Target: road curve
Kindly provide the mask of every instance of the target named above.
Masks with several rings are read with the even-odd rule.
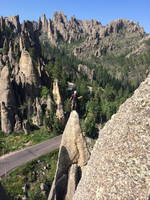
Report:
[[[9,154],[2,157],[0,157],[0,177],[4,176],[6,174],[13,169],[22,165],[34,159],[39,157],[40,156],[45,154],[51,152],[59,147],[61,141],[62,135],[60,135],[39,144],[29,147],[26,148],[22,150],[15,152]]]

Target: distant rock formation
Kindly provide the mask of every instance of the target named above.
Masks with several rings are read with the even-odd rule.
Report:
[[[54,100],[57,106],[56,112],[56,116],[62,123],[64,120],[64,113],[62,105],[62,102],[59,89],[58,81],[56,78],[53,83],[53,94]]]
[[[1,127],[2,133],[3,131],[5,136],[10,135],[8,134],[12,132],[12,122],[13,120],[11,116],[10,115],[10,110],[6,107],[4,102],[2,102],[1,105]]]
[[[8,135],[11,131],[12,133],[14,120],[13,118],[13,114],[15,105],[15,101],[14,94],[13,92],[11,83],[9,74],[9,70],[7,66],[3,67],[1,72],[0,75],[0,96],[1,114],[1,130],[5,133],[3,134]]]
[[[36,86],[37,82],[37,75],[35,71],[35,69],[33,65],[32,59],[28,51],[24,50],[22,50],[20,61],[19,60],[20,74],[21,72],[24,76],[26,83],[33,84],[35,84]]]
[[[38,126],[43,125],[50,115],[56,116],[60,123],[64,125],[66,112],[64,114],[64,111],[69,105],[66,100],[62,102],[59,85],[59,80],[53,80],[53,70],[49,69],[50,65],[55,64],[57,55],[51,55],[50,51],[56,46],[59,53],[59,45],[64,43],[65,52],[67,52],[72,56],[73,54],[83,61],[91,60],[91,67],[81,64],[77,66],[77,68],[68,65],[62,66],[62,70],[68,75],[64,77],[68,79],[68,88],[65,90],[72,90],[77,86],[73,83],[76,77],[83,77],[83,73],[92,82],[95,75],[94,68],[97,61],[102,57],[113,50],[122,54],[120,50],[121,48],[132,55],[147,51],[147,47],[143,39],[147,37],[143,29],[138,25],[140,24],[128,20],[120,19],[116,20],[105,26],[96,20],[82,20],[78,19],[74,16],[69,19],[67,17],[63,12],[55,12],[53,17],[51,19],[47,19],[45,15],[41,16],[38,22],[26,20],[20,23],[19,16],[4,17],[0,17],[0,100],[0,105],[3,101],[5,105],[5,117],[12,117],[12,131],[19,132],[26,129],[26,120]],[[138,68],[129,73],[132,79],[136,77],[135,84],[136,81],[140,82],[147,74],[147,66],[145,65],[140,72],[140,74],[135,72]],[[40,93],[43,86],[45,86],[50,90],[49,96],[43,98]],[[117,70],[112,71],[110,69],[110,74],[114,77]],[[120,73],[116,77],[121,79],[123,75]],[[107,70],[111,66],[102,66]],[[56,54],[54,50],[52,54]],[[125,38],[125,43],[122,43]],[[141,40],[141,43],[136,42]],[[53,92],[51,89],[53,86]],[[53,98],[55,102],[53,103]]]
[[[21,27],[20,24],[19,20],[19,16],[18,15],[16,16],[4,17],[0,17],[0,28],[1,30],[5,30],[6,28],[15,32],[19,32]]]
[[[35,110],[35,115],[33,119],[33,124],[38,125],[36,126],[41,126],[43,123],[43,113],[42,108],[40,102],[38,98],[36,98],[35,103],[35,108],[36,112]]]
[[[18,133],[22,133],[23,131],[22,127],[22,123],[18,115],[16,113],[15,117],[15,121],[14,132]]]
[[[126,33],[132,32],[130,33],[132,33],[136,32],[142,35],[143,33],[144,35],[144,29],[140,27],[139,28],[139,24],[135,22],[129,20],[123,19],[118,19],[111,22],[111,23],[106,26],[102,27],[102,29],[100,31],[100,37],[104,37],[109,35],[112,34],[116,34],[124,28],[126,29]]]
[[[71,113],[68,121],[63,134],[61,144],[60,146],[58,159],[57,168],[55,176],[48,200],[71,200],[76,189],[76,187],[82,175],[82,168],[86,165],[89,158],[89,153],[87,149],[85,140],[81,132],[78,115],[76,111],[72,111],[72,113]]]
[[[94,73],[94,69],[89,69],[86,65],[80,64],[78,66],[78,71],[82,73],[87,76],[90,81],[93,81],[95,72]]]
[[[133,96],[126,101],[122,106],[120,106],[119,110],[116,114],[112,116],[111,120],[106,123],[105,127],[101,130],[99,138],[96,143],[93,150],[89,161],[84,171],[81,179],[76,190],[73,200],[99,200],[126,199],[131,199],[148,200],[150,197],[150,167],[150,159],[149,161],[150,153],[150,106],[150,74],[148,77],[140,86],[135,92]]]
[[[67,19],[63,12],[55,12],[53,18],[48,20],[44,14],[39,20],[39,26],[41,31],[46,34],[51,43],[56,47],[60,39],[66,42],[71,43],[87,37],[87,39],[83,45],[83,47],[81,44],[81,49],[85,47],[84,46],[88,47],[97,45],[101,39],[111,35],[119,33],[121,30],[126,29],[126,33],[136,33],[140,35],[144,35],[144,29],[139,26],[139,24],[132,21],[121,19],[116,20],[105,26],[102,26],[102,24],[96,20],[80,20],[72,16],[70,20]]]
[[[10,78],[10,76],[8,66],[4,66],[1,71],[0,76],[0,102],[5,102],[6,107],[7,106],[9,105],[14,106],[14,101],[15,103],[14,96],[11,83]]]

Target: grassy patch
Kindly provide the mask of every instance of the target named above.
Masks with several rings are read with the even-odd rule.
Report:
[[[56,150],[52,152],[47,154],[20,167],[14,170],[4,178],[0,181],[6,191],[11,200],[22,199],[23,196],[26,196],[28,200],[36,200],[34,199],[42,200],[46,200],[52,183],[56,168],[57,158],[58,154],[58,150]],[[47,189],[45,192],[42,192],[40,186],[42,183],[46,185]],[[26,185],[27,188],[26,191],[23,191],[23,187]]]
[[[30,146],[41,142],[54,137],[56,135],[53,133],[48,132],[45,128],[41,128],[41,129],[33,131],[26,135],[21,133],[19,134],[13,133],[6,137],[7,136],[3,136],[3,135],[0,131],[0,156],[4,154],[18,150],[19,150],[28,146]]]

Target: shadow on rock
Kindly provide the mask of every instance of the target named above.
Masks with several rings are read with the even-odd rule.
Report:
[[[0,182],[0,200],[10,200],[10,199],[6,193],[2,185],[1,184]]]
[[[55,179],[56,180],[54,185],[52,186],[54,187],[53,194],[51,199],[62,200],[64,200],[68,192],[68,184],[71,186],[68,182],[69,182],[69,175],[72,170],[71,169],[74,164],[72,162],[69,157],[69,155],[67,149],[63,146],[62,145],[60,152],[60,157],[59,164],[57,169],[57,173]],[[81,171],[80,167],[76,166],[75,167],[74,174],[73,176],[75,177],[73,187],[75,187],[74,190],[78,184],[81,177]]]

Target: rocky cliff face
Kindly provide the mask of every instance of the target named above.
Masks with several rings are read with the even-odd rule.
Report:
[[[72,111],[72,113],[71,113],[68,121],[63,134],[61,144],[60,146],[56,172],[52,187],[50,193],[48,200],[57,200],[61,199],[68,200],[72,199],[74,193],[76,189],[76,187],[82,175],[82,170],[87,163],[87,162],[89,158],[89,154],[84,137],[83,136],[80,128],[79,119],[78,115],[76,111]]]
[[[107,122],[105,126],[100,132],[99,138],[95,145],[88,164],[84,170],[81,180],[78,186],[75,194],[72,200],[80,200],[123,199],[149,199],[150,191],[149,192],[150,184],[149,180],[150,178],[149,168],[150,162],[149,157],[150,145],[149,147],[150,131],[150,104],[149,100],[150,96],[149,92],[150,90],[150,75],[140,86],[135,92],[133,96],[126,101],[120,108],[117,114],[113,115],[110,121]]]
[[[45,14],[39,21],[41,29],[42,32],[46,33],[52,44],[57,45],[60,40],[70,43],[76,42],[77,41],[82,40],[80,46],[76,47],[75,47],[74,51],[73,51],[75,55],[82,56],[86,50],[86,48],[92,48],[98,46],[104,38],[108,38],[117,34],[125,32],[125,37],[130,37],[130,34],[137,36],[141,36],[141,38],[144,34],[144,29],[139,26],[138,23],[133,22],[128,20],[120,19],[116,20],[105,26],[102,26],[101,23],[95,20],[79,20],[72,16],[70,20],[69,21],[63,12],[56,12],[53,17],[52,20],[47,20]],[[110,41],[109,46],[112,45]]]
[[[25,77],[23,78],[22,83],[24,80],[26,84],[27,83],[31,85],[34,84],[36,87],[38,79],[38,74],[36,73],[35,66],[33,66],[32,58],[31,57],[28,51],[22,50],[22,51],[19,63],[20,71],[19,71],[21,75],[19,76],[22,78],[21,76]]]
[[[22,132],[24,123],[23,121],[30,117],[36,115],[36,124],[41,125],[40,119],[42,114],[41,108],[37,102],[36,98],[39,98],[40,94],[41,82],[41,75],[47,77],[45,70],[42,70],[43,61],[40,58],[40,47],[39,40],[38,23],[26,21],[20,24],[19,19],[19,15],[14,17],[10,17],[0,18],[0,50],[0,93],[1,91],[0,103],[4,105],[1,106],[1,127],[3,132],[7,134],[13,131],[18,132]]]
[[[53,53],[45,48],[43,54],[43,44],[48,44],[52,49],[55,45],[59,49],[66,47],[65,52],[71,55],[73,54],[78,58],[85,60],[90,60],[93,64],[93,57],[95,65],[96,59],[100,59],[105,55],[114,52],[119,55],[122,47],[132,54],[135,51],[133,47],[139,40],[142,41],[141,48],[145,38],[144,31],[137,23],[126,20],[120,19],[112,22],[108,25],[102,27],[101,23],[95,20],[80,20],[74,17],[67,19],[63,12],[56,12],[52,19],[47,19],[45,15],[40,18],[38,22],[25,21],[21,24],[19,20],[19,16],[9,17],[0,17],[0,71],[1,75],[0,80],[0,93],[1,91],[0,103],[4,102],[6,107],[11,104],[11,108],[7,109],[13,113],[13,121],[12,130],[20,130],[20,128],[14,128],[22,125],[24,120],[27,120],[32,114],[32,122],[37,125],[43,124],[40,118],[47,113],[52,112],[51,104],[54,100],[56,107],[54,112],[59,120],[60,121],[64,122],[64,117],[63,104],[59,90],[58,81],[54,80],[51,74],[49,74],[46,68],[47,63],[53,65],[55,61],[55,57],[51,55]],[[66,69],[69,77],[74,77],[75,72],[79,78],[81,75],[85,76],[92,82],[95,76],[95,72],[93,69],[89,69],[88,65],[78,65],[74,71],[68,66],[62,66],[62,69]],[[49,92],[45,98],[41,99],[40,93],[43,86],[48,88]],[[127,40],[126,45],[122,42],[124,38]],[[143,67],[143,75],[146,70]],[[45,59],[45,54],[49,54]],[[97,61],[101,64],[101,60]],[[117,78],[122,76],[117,75]],[[140,79],[138,75],[137,79]]]
[[[2,70],[1,69],[0,78],[0,91],[1,97],[0,95],[0,100],[1,104],[3,102],[7,105],[5,106],[9,106],[14,105],[15,101],[14,103],[15,99],[14,101],[14,96],[12,88],[12,85],[10,79],[10,75],[9,71],[8,66],[4,66]]]
[[[128,20],[120,19],[116,20],[105,26],[102,26],[101,23],[95,20],[79,20],[72,16],[70,20],[69,21],[63,12],[56,12],[54,15],[53,19],[48,21],[45,16],[43,19],[41,23],[45,33],[47,33],[48,37],[50,40],[52,44],[56,45],[58,44],[60,40],[70,43],[74,43],[79,41],[80,40],[81,40],[80,44],[76,46],[77,45],[75,45],[73,50],[72,50],[75,56],[79,56],[81,58],[86,57],[87,55],[91,57],[93,55],[98,56],[98,57],[103,55],[107,52],[111,52],[115,48],[117,48],[117,45],[112,43],[115,38],[114,38],[116,35],[123,34],[124,38],[128,38],[137,37],[142,38],[144,35],[144,29],[139,26],[138,23],[133,22]]]
[[[0,29],[3,31],[7,29],[10,29],[15,32],[20,32],[21,26],[19,20],[19,16],[11,16],[9,17],[0,17]]]
[[[14,94],[12,88],[12,83],[11,85],[9,70],[7,66],[6,66],[1,70],[0,77],[0,92],[1,96],[0,96],[1,114],[1,129],[7,136],[13,129],[13,122],[14,124],[13,116],[15,109],[15,101]]]

